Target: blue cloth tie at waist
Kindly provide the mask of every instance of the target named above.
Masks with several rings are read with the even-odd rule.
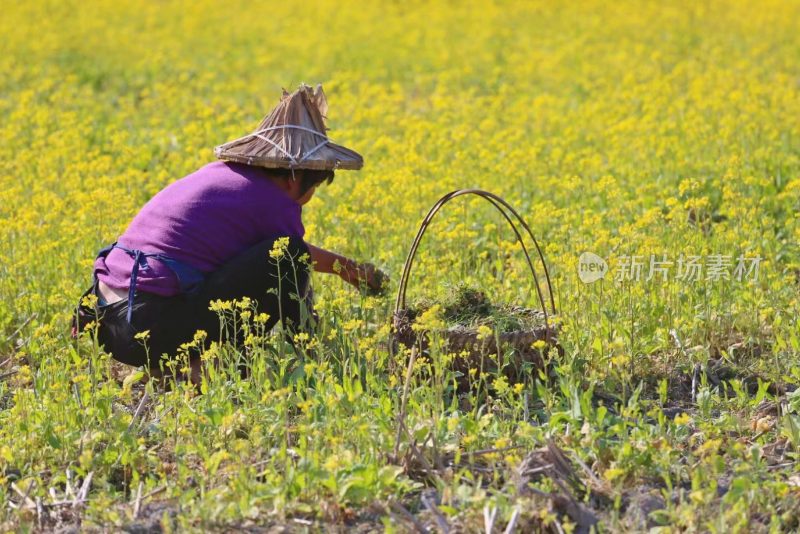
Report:
[[[192,291],[204,280],[205,276],[203,272],[183,262],[174,259],[162,253],[147,253],[137,249],[129,249],[115,242],[99,251],[97,257],[106,257],[114,247],[127,253],[134,261],[131,272],[128,293],[128,304],[126,319],[131,324],[134,300],[139,271],[151,269],[147,258],[153,258],[165,264],[175,275],[178,281],[181,292],[187,293]]]

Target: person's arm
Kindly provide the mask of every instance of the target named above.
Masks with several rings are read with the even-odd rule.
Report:
[[[312,262],[315,271],[323,273],[334,273],[339,275],[343,280],[360,289],[364,283],[372,292],[381,292],[386,275],[370,263],[359,263],[344,256],[307,243]]]

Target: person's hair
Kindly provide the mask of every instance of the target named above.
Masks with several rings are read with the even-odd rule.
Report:
[[[312,188],[325,182],[329,184],[334,180],[334,171],[328,170],[294,169],[294,176],[291,169],[281,169],[269,169],[273,175],[282,179],[290,180],[293,178],[300,181],[300,194],[303,195]]]

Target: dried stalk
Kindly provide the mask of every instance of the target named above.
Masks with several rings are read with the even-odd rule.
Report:
[[[417,355],[417,349],[415,345],[412,349],[408,365],[404,384],[403,395],[401,403],[401,409],[398,415],[398,425],[394,450],[394,458],[398,458],[400,445],[402,434],[402,429],[405,425],[406,413],[411,378],[413,373],[413,368]]]
[[[520,507],[516,507],[509,522],[503,534],[511,534],[515,527],[519,517],[520,513]]]
[[[134,504],[133,515],[133,519],[135,520],[139,514],[141,503],[143,485],[143,481],[140,481],[137,490],[137,494],[136,499]]]
[[[147,391],[145,391],[134,413],[127,429],[129,433],[143,410],[145,403],[149,400],[149,396]]]
[[[440,530],[445,534],[449,534],[451,531],[451,527],[447,519],[437,506],[434,499],[432,499],[430,493],[423,493],[421,497],[421,501],[423,505],[433,516]]]
[[[492,534],[494,524],[497,512],[497,508],[493,507],[490,513],[488,506],[485,506],[483,510],[484,518],[484,526],[486,534]]]
[[[403,505],[398,502],[394,501],[390,503],[390,508],[400,515],[405,519],[411,523],[416,528],[419,533],[426,534],[429,532],[428,529],[423,526]]]

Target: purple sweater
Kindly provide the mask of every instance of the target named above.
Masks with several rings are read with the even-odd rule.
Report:
[[[188,264],[204,272],[212,272],[240,253],[263,240],[280,236],[304,237],[304,229],[301,219],[301,207],[267,177],[265,169],[237,163],[220,161],[209,164],[166,187],[145,204],[118,241],[120,245],[148,253],[159,253]],[[125,251],[114,248],[105,259],[98,257],[94,266],[97,277],[112,288],[125,289],[129,286],[133,260]],[[137,290],[170,297],[180,292],[177,278],[167,266],[153,258],[148,258],[149,269],[140,269],[137,282]]]

